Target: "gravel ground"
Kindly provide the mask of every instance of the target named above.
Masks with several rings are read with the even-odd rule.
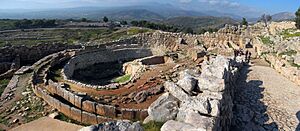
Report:
[[[300,130],[299,120],[300,118],[300,87],[286,78],[281,75],[271,68],[261,63],[256,61],[253,65],[243,68],[240,79],[236,88],[236,95],[234,101],[234,117],[233,121],[232,130],[251,130],[255,131],[266,130],[280,130],[291,131]]]

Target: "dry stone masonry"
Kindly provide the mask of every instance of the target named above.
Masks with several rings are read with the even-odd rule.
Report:
[[[40,97],[51,106],[72,119],[85,124],[99,124],[85,129],[89,130],[113,129],[126,130],[142,130],[138,122],[133,123],[125,120],[142,121],[145,123],[152,121],[165,122],[161,129],[162,131],[176,130],[230,130],[235,86],[235,82],[238,76],[240,70],[244,63],[244,56],[240,56],[232,57],[234,51],[250,45],[251,47],[253,42],[260,40],[256,37],[245,27],[227,25],[215,33],[207,33],[200,35],[196,35],[177,33],[171,33],[159,31],[139,34],[128,38],[104,43],[100,45],[88,46],[54,44],[29,47],[22,46],[18,47],[5,47],[0,49],[6,55],[1,55],[0,62],[1,69],[0,73],[4,73],[12,69],[13,81],[9,86],[14,84],[18,74],[31,73],[31,77],[30,84],[35,94]],[[79,69],[83,69],[98,64],[112,62],[122,62],[127,61],[122,66],[125,74],[131,74],[130,81],[123,83],[112,83],[104,85],[97,85],[83,82],[73,79],[75,72]],[[54,79],[53,73],[57,73],[62,78]],[[20,56],[21,52],[25,52],[28,54]],[[121,94],[127,90],[131,93]],[[256,44],[257,50],[262,49]],[[23,66],[31,63],[33,66]],[[143,78],[144,75],[152,77],[147,78]],[[116,101],[121,100],[117,106]],[[58,67],[61,70],[53,70]]]

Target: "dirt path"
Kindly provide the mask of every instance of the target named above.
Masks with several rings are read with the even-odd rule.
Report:
[[[43,117],[41,118],[26,124],[21,125],[15,128],[11,129],[11,131],[77,131],[82,128],[82,126],[73,124],[58,120],[47,117]]]
[[[234,102],[234,116],[232,130],[251,130],[255,131],[266,130],[282,130],[291,131],[300,130],[299,126],[300,112],[300,87],[295,84],[284,77],[271,68],[266,65],[258,61],[254,61],[254,65],[247,67],[243,68],[240,79],[239,79]]]

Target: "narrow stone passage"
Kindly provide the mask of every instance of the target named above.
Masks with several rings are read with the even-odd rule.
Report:
[[[279,130],[292,131],[296,131],[300,130],[299,120],[300,118],[300,87],[290,81],[286,78],[282,76],[270,67],[266,66],[263,64],[256,63],[253,65],[244,67],[242,71],[236,88],[233,112],[234,110],[234,117],[232,123],[232,130],[238,130],[236,131],[247,130],[260,131],[269,130],[274,131]]]

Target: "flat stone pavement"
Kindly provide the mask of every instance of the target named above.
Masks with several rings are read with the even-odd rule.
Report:
[[[278,73],[273,69],[269,67],[264,64],[254,64],[254,65],[245,67],[242,69],[235,92],[234,105],[235,105],[233,109],[234,117],[231,130],[235,131],[262,131],[266,130],[275,131],[279,130],[292,131],[300,131],[300,126],[299,122],[300,118],[300,87]]]
[[[33,121],[19,126],[15,128],[11,129],[11,131],[77,131],[82,128],[83,128],[82,126],[73,124],[58,120],[50,118],[51,117],[43,117],[39,119]]]

